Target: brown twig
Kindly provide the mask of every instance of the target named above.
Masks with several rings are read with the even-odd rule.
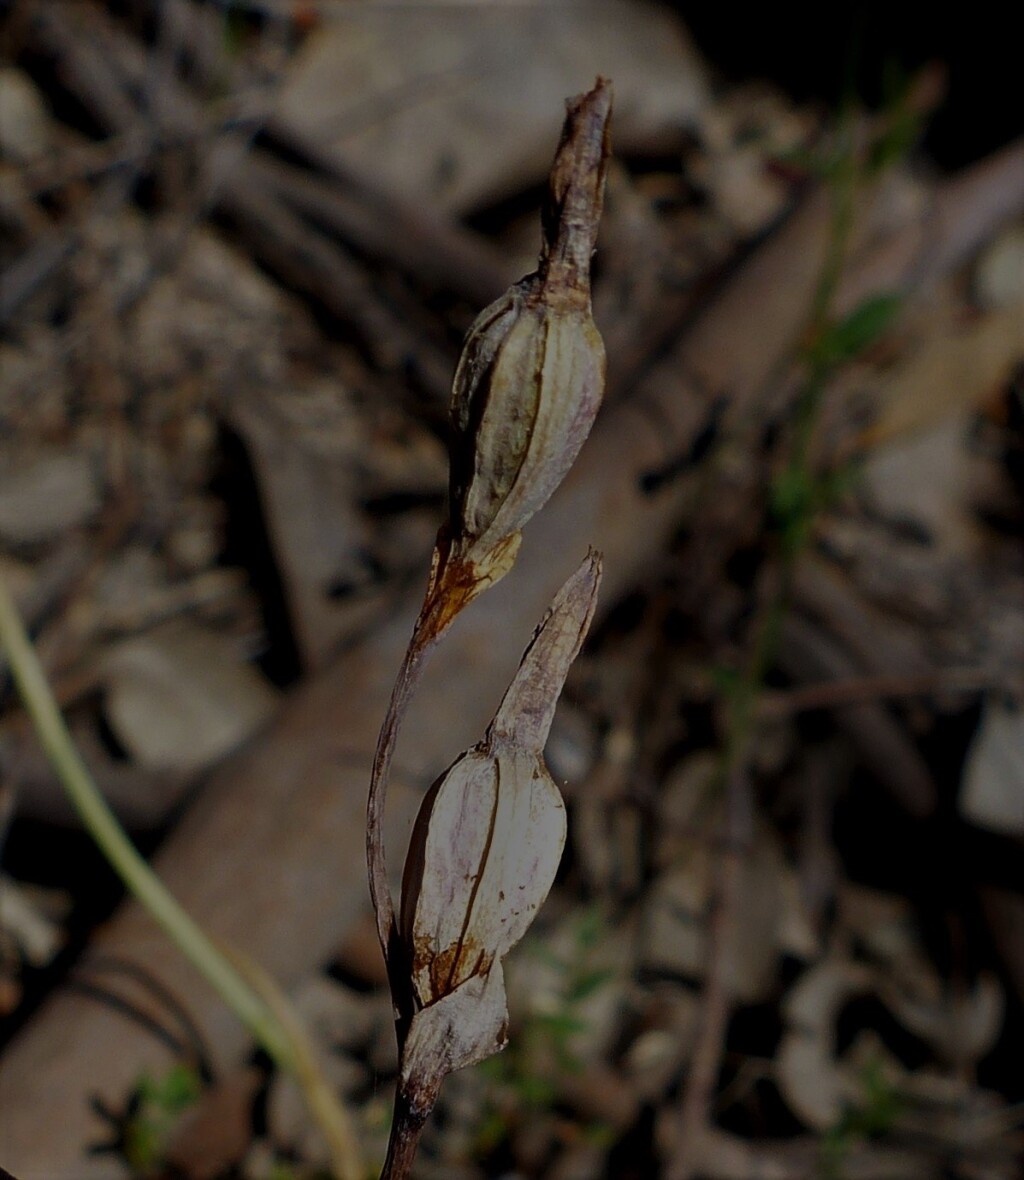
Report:
[[[836,722],[853,742],[862,761],[910,815],[921,817],[934,813],[937,799],[937,788],[928,766],[894,715],[877,701],[869,700],[837,707]],[[858,668],[847,652],[821,628],[806,618],[793,614],[784,621],[778,663],[785,672],[798,680],[847,679],[857,674]]]
[[[978,693],[996,684],[999,678],[994,671],[981,668],[954,669],[950,668],[914,674],[888,673],[857,675],[799,686],[792,689],[764,693],[759,708],[760,715],[766,718],[784,717],[807,711],[822,710],[889,699],[952,693]]]
[[[389,886],[383,835],[387,791],[394,752],[401,723],[413,695],[420,681],[426,657],[433,642],[432,638],[424,638],[419,620],[398,673],[379,735],[371,771],[366,824],[366,840],[370,895],[376,917],[378,936],[391,978],[393,953],[397,929],[394,903]],[[399,980],[391,987],[396,1000],[396,1008],[401,1008],[396,996],[408,991],[407,982]],[[399,1021],[407,1017],[409,1013],[399,1011]]]
[[[725,837],[716,865],[716,876],[708,921],[709,960],[701,997],[701,1020],[688,1072],[678,1119],[675,1146],[665,1170],[665,1180],[689,1180],[699,1165],[700,1146],[718,1077],[731,1009],[731,1001],[726,976],[728,947],[738,908],[742,868],[751,844],[752,808],[751,788],[745,764],[737,762],[727,776],[725,796]]]
[[[508,283],[507,267],[496,249],[485,239],[423,205],[383,189],[333,152],[325,149],[299,125],[272,111],[264,129],[266,143],[302,163],[294,168],[269,151],[257,152],[244,167],[261,171],[260,183],[295,209],[334,231],[358,252],[388,263],[422,284],[457,294],[474,306],[489,303]],[[164,17],[177,23],[195,75],[208,89],[239,88],[246,80],[239,77],[244,60],[224,54],[220,16],[209,6],[199,6],[184,0],[161,0]]]
[[[414,1113],[406,1100],[400,1094],[396,1099],[392,1129],[389,1139],[387,1154],[379,1180],[403,1180],[410,1175],[411,1169],[428,1115]]]
[[[485,240],[357,178],[352,171],[308,142],[297,129],[272,120],[269,126],[270,141],[288,148],[315,168],[290,166],[267,151],[256,154],[248,165],[265,189],[314,221],[330,229],[363,254],[387,263],[424,285],[459,295],[474,306],[488,304],[509,282],[508,268]]]
[[[277,270],[290,284],[315,296],[330,312],[359,332],[380,368],[395,371],[412,363],[420,385],[439,403],[447,400],[451,359],[422,334],[415,333],[376,291],[363,268],[340,246],[313,227],[239,165],[214,170],[187,225],[217,204],[245,231],[257,256]],[[58,58],[69,86],[108,130],[121,135],[140,126],[141,116],[130,95],[152,81],[147,56],[136,43],[99,9],[54,4],[41,9],[35,33],[45,48]],[[149,116],[159,134],[189,141],[208,136],[209,121],[195,96],[172,76],[163,76]],[[269,104],[260,104],[247,114],[242,151],[269,112]],[[73,242],[45,270],[50,276],[73,250]],[[176,257],[180,250],[164,251],[164,257]]]
[[[433,344],[412,332],[377,294],[366,272],[343,248],[316,230],[271,194],[261,188],[232,181],[226,188],[220,204],[242,229],[255,254],[293,286],[313,296],[338,319],[358,330],[379,368],[393,372],[411,363],[419,382],[437,402],[446,403],[450,382],[450,358]]]

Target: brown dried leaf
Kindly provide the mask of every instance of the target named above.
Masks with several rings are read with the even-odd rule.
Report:
[[[675,16],[657,5],[631,0],[584,0],[584,4],[534,4],[526,20],[521,6],[494,4],[461,5],[456,20],[451,9],[436,5],[319,5],[326,19],[295,55],[275,117],[350,169],[373,175],[380,184],[422,205],[458,213],[496,200],[541,177],[548,161],[552,116],[564,99],[598,71],[614,78],[622,100],[624,135],[644,143],[691,125],[708,104],[709,88],[705,70]]]
[[[982,827],[1011,836],[1024,836],[1024,709],[1013,709],[994,699],[989,699],[968,753],[964,770],[958,809],[966,820]]]
[[[269,718],[276,706],[276,693],[228,638],[186,620],[173,620],[146,634],[119,642],[105,657],[103,670],[107,688],[107,712],[115,734],[138,762],[147,767],[193,770],[208,764],[244,740]]]
[[[870,986],[870,969],[833,953],[801,976],[786,998],[783,1009],[788,1026],[779,1046],[776,1069],[780,1090],[791,1109],[807,1126],[825,1131],[835,1124],[842,1110],[843,1081],[836,1058],[835,1021],[842,1006],[850,996]]]
[[[891,987],[884,988],[882,994],[901,1024],[931,1045],[943,1060],[959,1066],[973,1066],[990,1051],[996,1042],[1003,1026],[1005,1011],[1005,994],[999,982],[992,974],[982,974],[969,991],[948,993],[937,999],[910,995]]]

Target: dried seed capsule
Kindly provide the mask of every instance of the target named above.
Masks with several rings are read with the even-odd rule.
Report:
[[[559,792],[543,761],[543,750],[561,687],[586,634],[595,607],[601,559],[592,552],[559,593],[539,627],[482,743],[457,759],[425,796],[413,833],[403,876],[400,935],[409,965],[415,1006],[402,1073],[422,1068],[434,1073],[439,1059],[447,1071],[497,1051],[503,1044],[505,1013],[500,961],[524,934],[553,882],[566,836],[565,810]]]
[[[590,431],[603,394],[605,361],[604,346],[591,314],[590,268],[603,197],[611,103],[611,85],[599,79],[593,91],[569,102],[562,138],[552,169],[543,217],[544,237],[538,271],[514,285],[478,317],[468,334],[452,387],[451,542],[463,557],[484,556],[525,524],[560,484]]]

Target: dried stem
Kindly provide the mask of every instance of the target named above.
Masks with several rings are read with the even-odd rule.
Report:
[[[390,1135],[387,1155],[379,1180],[404,1180],[410,1173],[411,1169],[426,1120],[428,1114],[417,1114],[412,1111],[407,1100],[399,1093],[396,1097],[394,1117]]]
[[[435,600],[431,585],[427,594],[397,676],[379,736],[371,773],[367,813],[367,857],[370,893],[376,919],[377,931],[385,961],[395,1014],[396,1037],[401,1055],[414,1007],[411,980],[401,950],[394,903],[388,881],[384,837],[384,818],[390,771],[399,730],[410,701],[420,681],[428,653],[443,632],[425,627]],[[387,1153],[380,1180],[402,1180],[409,1174],[428,1112],[417,1114],[413,1113],[400,1085],[397,1091]]]
[[[678,1122],[678,1145],[665,1172],[666,1180],[688,1180],[699,1165],[701,1133],[707,1121],[718,1076],[731,1008],[726,972],[726,953],[730,931],[736,920],[739,903],[742,866],[749,849],[751,804],[749,783],[744,765],[737,765],[731,770],[726,786],[726,813],[724,850],[719,861],[709,920],[709,942],[711,950],[701,1001],[701,1025],[684,1091]]]
[[[376,920],[377,931],[397,1007],[401,1009],[391,965],[395,956],[397,932],[395,908],[388,881],[384,837],[384,821],[391,766],[402,721],[422,676],[427,655],[460,611],[481,590],[481,581],[473,578],[473,566],[452,560],[447,529],[442,528],[434,549],[431,572],[423,603],[396,679],[379,734],[371,771],[367,810],[367,861],[370,893]],[[408,991],[407,980],[401,991]]]
[[[599,77],[593,90],[568,102],[565,122],[549,180],[549,186],[542,215],[543,240],[539,271],[546,281],[565,282],[580,286],[589,286],[591,258],[595,248],[603,201],[605,178],[610,151],[609,142],[612,93],[610,83]]]
[[[840,708],[876,701],[939,694],[975,694],[1000,685],[1000,675],[994,668],[937,668],[918,673],[882,673],[857,675],[806,684],[795,688],[763,694],[757,710],[761,719],[791,716],[802,712]]]
[[[392,761],[402,720],[421,677],[426,656],[436,638],[424,633],[418,621],[397,676],[379,736],[371,772],[367,812],[367,858],[371,899],[375,914],[378,935],[386,962],[390,967],[397,929],[394,903],[388,881],[383,832],[386,799]]]

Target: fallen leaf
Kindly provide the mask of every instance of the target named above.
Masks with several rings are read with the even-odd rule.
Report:
[[[0,69],[0,155],[13,163],[24,163],[52,151],[52,129],[45,100],[27,73],[11,65]]]
[[[962,306],[955,301],[920,324],[921,342],[887,374],[878,387],[879,415],[863,440],[870,446],[894,443],[916,432],[930,429],[952,416],[975,409],[989,393],[1008,377],[1024,351],[1024,302],[1020,298],[964,322]],[[931,477],[942,480],[946,473],[933,469]]]
[[[5,875],[0,875],[0,929],[14,938],[28,963],[36,967],[43,967],[52,960],[64,942],[64,936],[59,925],[34,905],[30,892]]]
[[[974,284],[975,297],[981,305],[987,309],[1002,307],[1020,301],[1024,296],[1024,227],[1016,226],[994,239],[982,252],[975,267]]]
[[[658,6],[621,0],[590,0],[572,5],[468,5],[455,12],[442,6],[334,6],[329,20],[305,42],[284,87],[276,117],[332,155],[406,197],[457,213],[496,200],[544,175],[549,163],[553,113],[562,110],[564,95],[580,92],[598,73],[614,79],[617,93],[616,143],[647,139],[691,125],[709,97],[706,74],[677,19]]]
[[[185,620],[173,620],[142,635],[114,645],[103,661],[107,716],[118,739],[140,765],[156,769],[193,770],[207,765],[249,737],[274,711],[278,695],[228,637]]]
[[[881,994],[899,1021],[910,1031],[930,1044],[941,1059],[961,1067],[973,1066],[993,1048],[1003,1026],[1005,1011],[1005,994],[997,979],[992,974],[982,974],[971,989],[962,992],[948,991],[936,1001],[908,995],[892,987],[882,987]]]
[[[0,454],[0,540],[13,545],[30,544],[50,540],[87,521],[99,510],[101,503],[98,475],[91,457],[82,450],[43,451],[25,456],[18,455],[10,448]]]
[[[849,997],[871,985],[872,974],[868,968],[834,953],[824,959],[802,975],[790,990],[782,1006],[787,1026],[777,1051],[776,1074],[783,1097],[796,1116],[808,1126],[822,1131],[834,1126],[841,1113],[845,1083],[836,1058],[835,1025],[839,1010]]]
[[[1024,710],[990,697],[986,702],[982,719],[969,749],[963,774],[959,798],[959,809],[962,816],[970,822],[1005,835],[1024,836]]]

